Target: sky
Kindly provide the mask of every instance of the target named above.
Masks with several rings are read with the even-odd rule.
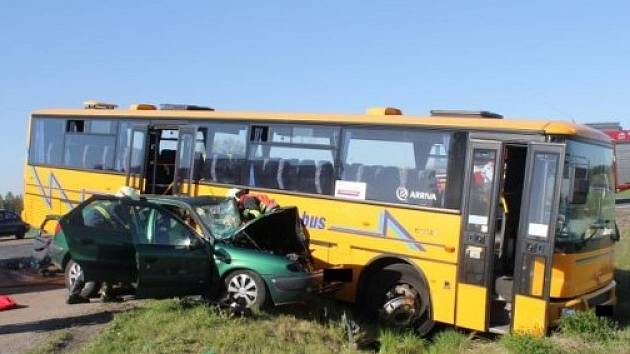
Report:
[[[21,192],[29,111],[55,107],[80,107],[84,100],[93,98],[126,106],[132,103],[186,103],[206,105],[223,110],[360,113],[373,106],[395,106],[405,113],[423,115],[434,109],[488,109],[511,117],[564,119],[579,122],[618,121],[630,129],[630,117],[625,106],[630,97],[630,1],[326,1],[257,1],[191,2],[183,1],[5,1],[0,12],[0,149],[3,163],[0,179],[0,192]]]

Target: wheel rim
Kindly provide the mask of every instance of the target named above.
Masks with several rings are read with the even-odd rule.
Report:
[[[258,293],[258,289],[254,280],[251,276],[242,273],[236,275],[232,277],[228,283],[227,292],[228,296],[230,299],[238,301],[242,299],[247,307],[250,307],[256,303]]]
[[[385,294],[385,302],[379,312],[382,319],[391,326],[399,328],[408,328],[426,312],[427,306],[423,304],[416,291],[408,284],[399,284]]]
[[[75,283],[82,275],[82,270],[79,264],[75,263],[73,263],[70,267],[68,275],[69,283],[70,281],[70,286],[73,287]]]

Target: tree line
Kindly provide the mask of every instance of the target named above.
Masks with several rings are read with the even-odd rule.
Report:
[[[23,208],[23,198],[21,194],[14,194],[11,192],[7,192],[3,197],[0,193],[0,209],[4,209],[12,211],[16,213],[20,213]]]

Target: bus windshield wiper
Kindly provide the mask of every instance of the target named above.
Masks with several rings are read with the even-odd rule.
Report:
[[[585,232],[582,239],[583,243],[585,243],[594,238],[600,231],[607,230],[607,227],[606,227],[609,222],[610,221],[607,220],[603,221],[599,221],[595,223],[592,224],[589,228],[589,229],[593,229],[593,232],[588,236],[586,236],[586,230]]]

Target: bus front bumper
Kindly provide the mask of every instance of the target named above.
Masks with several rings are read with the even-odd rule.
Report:
[[[558,301],[551,300],[549,304],[549,322],[552,326],[556,326],[558,323],[560,318],[563,314],[572,313],[576,311],[596,310],[599,307],[613,307],[616,303],[616,283],[613,279],[609,284],[602,288],[573,299]]]

